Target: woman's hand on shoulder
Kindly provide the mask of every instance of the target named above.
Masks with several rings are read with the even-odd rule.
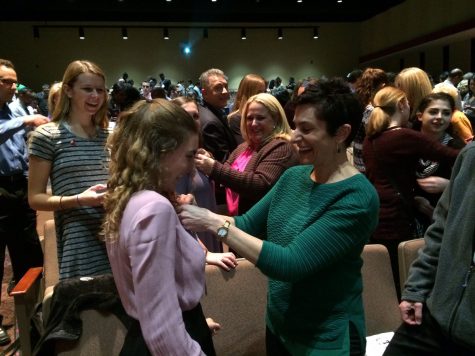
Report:
[[[230,270],[235,268],[238,264],[236,258],[236,256],[231,252],[222,253],[218,253],[208,252],[206,256],[206,263],[208,264],[217,266],[227,271],[231,271]]]

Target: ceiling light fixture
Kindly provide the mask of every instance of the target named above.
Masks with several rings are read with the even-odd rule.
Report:
[[[85,34],[84,29],[83,27],[79,27],[78,30],[79,38],[80,40],[84,40],[85,38]]]
[[[278,30],[277,38],[280,40],[284,39],[283,38],[283,29],[279,27]]]
[[[313,32],[313,37],[314,39],[318,39],[319,37],[319,27],[314,27]]]
[[[122,27],[122,37],[124,40],[128,39],[128,32],[126,27]]]
[[[247,29],[243,28],[241,30],[241,39],[244,40],[248,37],[246,35],[246,30]]]
[[[163,31],[163,37],[165,40],[169,40],[170,36],[169,38],[169,32],[168,28],[164,28]]]

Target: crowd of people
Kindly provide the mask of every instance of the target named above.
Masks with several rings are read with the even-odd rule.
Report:
[[[473,302],[475,285],[471,273],[475,264],[473,204],[473,162],[474,75],[454,68],[438,84],[421,68],[408,68],[393,74],[376,67],[353,71],[344,78],[290,78],[286,87],[279,76],[269,82],[254,72],[244,76],[232,101],[226,73],[214,67],[202,73],[198,82],[174,83],[161,72],[159,81],[150,76],[136,88],[126,72],[108,91],[104,71],[90,60],[75,60],[68,65],[60,82],[43,86],[40,94],[19,83],[13,63],[0,58],[0,217],[2,278],[5,247],[9,249],[15,281],[19,281],[28,268],[44,263],[36,229],[36,210],[54,211],[60,280],[112,274],[123,307],[132,320],[122,351],[142,355],[215,355],[212,336],[220,328],[219,322],[206,317],[199,304],[205,290],[205,264],[214,264],[225,270],[237,268],[239,255],[254,263],[269,280],[266,320],[267,355],[365,355],[366,337],[362,292],[361,253],[367,243],[383,243],[389,251],[397,292],[399,288],[397,249],[399,242],[425,236],[426,246],[415,263],[399,300],[403,322],[386,351],[387,355],[441,354],[450,349],[466,356],[475,352]],[[0,327],[0,345],[11,342],[5,331]],[[454,293],[447,292],[443,286],[452,285]]]

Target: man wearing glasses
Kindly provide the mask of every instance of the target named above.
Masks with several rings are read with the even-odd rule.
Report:
[[[29,207],[27,196],[27,187],[28,163],[26,137],[28,131],[35,127],[48,122],[47,118],[41,115],[34,115],[15,117],[8,106],[16,90],[17,84],[17,76],[13,64],[8,60],[0,59],[0,281],[3,280],[5,250],[8,246],[15,281],[18,282],[30,267],[42,266],[43,262],[42,252],[36,228],[36,212]],[[0,345],[10,344],[10,338],[1,325],[1,315],[0,318]]]

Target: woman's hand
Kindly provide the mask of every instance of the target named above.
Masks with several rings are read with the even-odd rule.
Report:
[[[418,211],[427,216],[432,219],[434,208],[426,198],[419,196],[415,196],[414,199],[415,205]]]
[[[179,194],[181,195],[177,195],[176,200],[179,205],[184,205],[188,204],[197,205],[195,198],[193,194]]]
[[[404,322],[410,325],[420,325],[422,322],[422,314],[423,304],[419,302],[402,301],[399,306],[401,316]]]
[[[98,206],[102,205],[105,193],[107,189],[107,184],[98,184],[93,186],[92,186],[81,193],[77,195],[77,201],[80,206]]]
[[[210,330],[212,335],[214,335],[221,329],[221,325],[213,320],[212,318],[206,318],[206,320],[208,327]]]
[[[196,232],[212,230],[212,231],[216,231],[218,227],[224,223],[220,217],[220,216],[206,209],[202,208],[192,205],[182,205],[179,210],[179,217],[182,223],[186,229]]]
[[[205,154],[197,152],[195,156],[195,166],[201,171],[205,174],[209,176],[211,174],[215,161],[214,159],[210,157],[208,153],[205,150]]]
[[[237,265],[238,264],[236,258],[236,256],[231,252],[222,253],[218,253],[208,252],[206,255],[206,263],[217,266],[227,271],[230,271],[230,269],[234,269]]]
[[[449,180],[448,179],[436,176],[432,176],[425,178],[417,179],[417,181],[420,187],[425,191],[432,194],[437,193],[442,193],[447,186],[449,182]]]

